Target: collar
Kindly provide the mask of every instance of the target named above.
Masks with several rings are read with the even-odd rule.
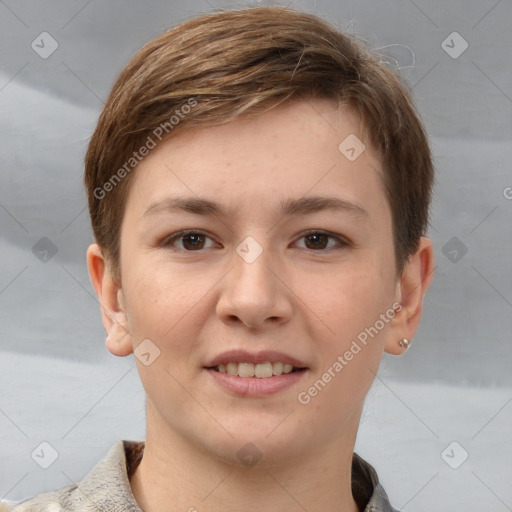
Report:
[[[352,493],[357,504],[361,511],[368,512],[399,512],[393,508],[384,489],[380,483],[375,469],[367,462],[354,452],[352,463]]]
[[[375,469],[367,462],[354,452],[352,464],[352,490],[354,498],[361,511],[368,512],[398,512],[391,505],[387,495],[384,489],[380,483]],[[137,506],[135,510],[139,511],[138,507],[133,496],[129,483],[129,479],[142,459],[145,442],[119,441],[112,450],[115,460],[122,460],[121,465],[125,470],[123,471],[122,480],[127,483],[127,490],[126,494],[130,495],[130,504]]]
[[[59,504],[62,512],[74,511],[103,512],[142,512],[133,495],[129,479],[142,459],[145,442],[120,440],[112,447],[108,453],[89,473],[78,485],[71,485],[54,492],[44,494],[16,506],[12,512],[34,510],[31,505],[48,506]],[[352,464],[352,493],[360,510],[366,512],[398,512],[391,505],[385,492],[378,479],[375,469],[354,452]]]

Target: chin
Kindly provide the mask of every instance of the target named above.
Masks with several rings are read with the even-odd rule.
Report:
[[[274,422],[260,422],[261,418],[255,417],[248,423],[238,424],[236,430],[232,427],[227,429],[232,433],[233,437],[226,434],[211,440],[205,447],[210,454],[219,460],[227,464],[239,467],[256,467],[261,469],[282,464],[287,459],[296,457],[300,454],[302,442],[307,444],[307,439],[299,429],[291,429],[289,424],[286,429],[284,425],[278,426],[284,417],[274,418]],[[202,442],[208,441],[203,438]]]

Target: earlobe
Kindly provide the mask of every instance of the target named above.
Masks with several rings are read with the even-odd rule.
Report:
[[[390,324],[385,345],[385,351],[394,355],[403,354],[409,347],[419,325],[422,313],[424,296],[433,279],[434,265],[433,245],[430,239],[422,236],[417,250],[409,259],[404,268],[400,281],[397,285],[398,301],[401,305],[401,309],[395,316]]]
[[[133,352],[133,347],[131,342],[125,310],[122,289],[120,285],[114,278],[101,248],[97,243],[92,243],[87,250],[87,264],[91,281],[100,302],[103,325],[107,333],[106,346],[111,353],[118,356],[126,356]]]

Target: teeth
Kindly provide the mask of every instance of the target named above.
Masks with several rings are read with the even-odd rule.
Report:
[[[255,374],[255,365],[250,363],[239,363],[238,366],[238,375],[241,377],[253,377]]]
[[[255,364],[249,363],[244,363],[230,362],[226,364],[228,365],[220,364],[215,368],[221,373],[226,373],[233,376],[237,376],[245,378],[249,378],[253,377],[260,378],[269,378],[273,376],[277,376],[283,374],[287,374],[292,372],[293,368],[292,364],[284,364],[280,362],[273,363],[267,362]]]
[[[265,378],[272,377],[273,374],[272,363],[268,362],[266,363],[261,363],[254,365],[254,370],[256,377],[261,378]],[[240,371],[239,369],[239,373],[240,375]]]
[[[284,367],[283,363],[279,362],[272,364],[272,369],[273,375],[281,375],[283,372],[283,367]]]

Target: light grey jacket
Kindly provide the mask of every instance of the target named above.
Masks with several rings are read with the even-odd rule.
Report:
[[[78,486],[73,484],[55,491],[40,494],[33,498],[18,504],[4,502],[0,503],[0,512],[138,512],[142,512],[133,495],[131,489],[129,479],[140,462],[144,451],[144,442],[119,440],[110,450],[104,459],[99,462],[81,482]],[[390,504],[386,493],[380,484],[376,473],[373,467],[356,454],[354,454],[352,468],[352,489],[353,495],[361,511],[368,512],[398,512]]]

